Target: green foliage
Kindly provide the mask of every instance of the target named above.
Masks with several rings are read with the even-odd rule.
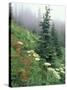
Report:
[[[41,68],[39,66],[39,62],[38,61],[34,61],[32,64],[30,75],[29,82],[30,82],[29,85],[41,85],[42,81],[41,77],[42,78],[41,72]]]
[[[13,21],[12,20],[11,29],[11,85],[14,86],[23,86],[27,85],[27,81],[25,81],[22,79],[21,78],[20,72],[21,73],[23,72],[19,70],[23,70],[25,67],[25,65],[21,62],[25,59],[30,60],[29,57],[26,52],[27,50],[32,48],[33,50],[35,46],[36,48],[36,43],[37,39],[36,35],[33,34],[24,28],[19,26]],[[17,41],[18,43],[19,41],[23,43],[23,44],[20,50],[22,50],[20,52],[20,56],[16,50],[17,47],[18,49],[17,45]]]
[[[64,62],[65,64],[64,57],[64,47],[60,47],[59,42],[57,39],[57,35],[55,31],[54,25],[53,24],[52,28],[50,32],[50,15],[49,17],[50,10],[47,6],[46,8],[46,12],[44,16],[43,15],[43,20],[40,24],[42,28],[42,31],[40,35],[39,36],[35,33],[33,33],[29,31],[25,28],[23,26],[21,27],[18,25],[13,21],[12,20],[11,29],[11,85],[14,87],[18,86],[22,86],[39,85],[46,85],[61,84],[65,83],[65,67]]]
[[[50,29],[50,18],[49,14],[50,12],[50,8],[46,7],[46,11],[44,17],[43,15],[43,20],[40,24],[40,25],[42,28],[41,34],[39,40],[40,38],[39,42],[39,46],[37,48],[36,52],[40,54],[38,55],[42,56],[40,57],[46,59],[47,63],[49,61],[50,63],[53,59],[54,56],[55,58],[55,52],[52,45],[51,46],[52,43]]]
[[[47,34],[49,31],[48,30],[50,26],[50,18],[49,14],[50,12],[50,8],[48,8],[47,6],[45,7],[46,11],[45,15],[43,17],[43,22],[40,23],[40,27],[41,25],[43,30],[42,32]],[[47,37],[46,35],[45,37]]]
[[[56,31],[54,23],[53,24],[51,30],[51,35],[52,45],[54,48],[57,56],[60,57],[62,56],[61,48],[60,43],[58,40],[57,31]]]
[[[15,41],[15,39],[20,41],[24,43],[24,48],[29,49],[34,49],[36,47],[38,38],[36,34],[33,34],[30,32],[25,28],[18,26],[13,20],[11,26],[12,39],[14,37],[13,41],[14,39]]]
[[[47,80],[46,84],[58,84],[61,78],[58,72],[54,70],[56,69],[52,68],[48,68],[47,76]]]
[[[46,11],[44,17],[43,15],[43,20],[40,24],[41,28],[42,26],[42,32],[41,30],[39,41],[38,40],[39,44],[36,50],[36,51],[40,56],[42,60],[40,61],[40,65],[39,63],[42,73],[41,71],[42,75],[42,82],[43,80],[42,84],[44,85],[47,84],[45,85],[50,84],[57,84],[61,83],[61,75],[56,71],[55,72],[55,68],[59,68],[62,63],[64,63],[63,60],[64,62],[64,57],[62,56],[65,56],[61,53],[63,53],[63,46],[62,49],[59,43],[60,43],[58,40],[57,36],[57,32],[56,32],[54,24],[53,23],[52,27],[50,31],[50,18],[49,14],[50,12],[50,8],[46,7]],[[47,71],[47,68],[49,67],[45,67],[42,65],[46,62],[50,62],[52,66],[52,68],[50,68],[50,72]],[[63,77],[62,84],[64,80],[64,79]],[[55,75],[58,77],[57,79],[55,76]],[[59,77],[60,79],[58,79]],[[64,75],[63,76],[64,78]]]

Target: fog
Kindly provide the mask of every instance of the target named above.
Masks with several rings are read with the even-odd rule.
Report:
[[[40,31],[41,29],[39,25],[40,21],[41,22],[43,15],[45,12],[45,7],[46,5],[35,4],[31,4],[27,3],[29,4],[25,3],[27,4],[23,3],[12,3],[11,8],[12,6],[12,17],[19,25],[23,25],[24,26],[30,30]],[[59,26],[58,26],[61,31],[61,26],[64,26],[62,28],[64,29],[65,15],[65,10],[64,6],[55,6],[47,5],[50,7],[51,11],[50,12],[51,20],[55,22],[56,26],[59,24]],[[60,21],[60,25],[59,23]]]
[[[31,4],[27,3],[29,4],[25,3],[27,4],[23,3],[12,3],[11,6],[12,15],[12,19],[16,21],[16,23],[17,23],[22,26],[23,26],[29,30],[32,31],[38,32],[42,30],[40,26],[39,25],[42,20],[43,16],[43,15],[45,12],[45,7],[46,5],[35,4]],[[64,41],[65,27],[65,7],[63,6],[59,6],[55,5],[57,6],[53,5],[55,6],[48,5],[49,8],[50,6],[51,12],[50,10],[51,22],[52,20],[55,24],[55,27],[58,32],[58,34],[59,38],[62,34],[62,38],[61,36],[62,40],[63,41]]]

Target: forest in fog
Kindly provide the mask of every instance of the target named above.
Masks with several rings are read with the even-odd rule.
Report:
[[[25,27],[29,29],[30,31],[37,32],[41,31],[41,26],[40,28],[39,24],[42,19],[43,15],[45,11],[45,5],[38,5],[38,6],[34,4],[30,5],[25,5],[21,3],[16,3],[12,5],[13,10],[12,11],[12,17],[15,21],[16,19],[16,22],[20,25]],[[63,17],[64,15],[66,13],[62,12],[62,14],[60,11],[62,11],[66,9],[62,6],[61,8],[61,6],[57,6],[54,8],[58,7],[57,10],[59,7],[62,9],[58,11],[61,13],[60,14],[62,17],[60,18],[57,16],[58,18],[57,19],[53,18],[53,21],[55,25],[55,27],[59,34],[59,39],[58,37],[59,41],[61,38],[61,42],[64,41],[64,37],[65,27],[65,20],[64,22],[65,18],[66,17]],[[55,15],[59,13],[57,11],[52,14],[57,13]],[[51,14],[52,12],[53,6],[51,9]],[[33,10],[35,7],[36,11],[34,10]],[[64,18],[62,20],[61,19],[61,18]],[[30,9],[32,8],[33,6],[33,9]]]
[[[9,6],[10,10],[9,17],[11,17],[11,26],[10,24],[11,29],[9,29],[9,32],[11,32],[11,86],[15,87],[20,86],[27,86],[44,85],[49,85],[60,84],[64,84],[65,82],[65,10],[63,6],[57,6],[33,4],[15,3],[10,3]]]

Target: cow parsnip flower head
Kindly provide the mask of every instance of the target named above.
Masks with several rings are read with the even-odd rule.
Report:
[[[63,71],[60,72],[63,74],[65,74],[65,72]]]
[[[34,50],[30,50],[28,51],[26,52],[28,53],[34,53]]]
[[[54,69],[50,67],[49,69],[48,67],[48,71],[52,72],[56,71]]]
[[[39,61],[41,59],[39,58],[35,58],[36,61]]]
[[[60,72],[64,74],[65,72],[63,68],[58,69],[60,70]]]
[[[36,53],[33,53],[34,58],[35,57],[39,57],[40,56]]]
[[[35,58],[36,61],[40,61],[40,58]]]
[[[61,79],[61,78],[58,72],[54,71],[53,73],[54,75],[57,79]]]
[[[54,70],[59,71],[59,69],[57,68]]]
[[[47,66],[51,66],[51,64],[47,62],[45,62],[44,65]]]
[[[52,73],[52,76],[53,74],[56,79],[61,79],[61,78],[58,72],[56,71],[54,71],[56,70],[52,68],[48,68],[48,71]]]
[[[22,45],[24,44],[20,41],[16,42],[20,45]]]
[[[65,70],[63,68],[59,68],[60,72],[61,71]]]

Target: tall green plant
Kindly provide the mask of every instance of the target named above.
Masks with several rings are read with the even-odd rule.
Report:
[[[40,23],[41,28],[42,26],[42,30],[40,36],[39,45],[37,51],[41,57],[42,59],[43,57],[46,61],[51,62],[51,61],[53,57],[53,52],[51,44],[51,39],[50,26],[50,14],[49,16],[50,12],[50,7],[49,9],[46,5],[46,9],[45,7],[46,11],[43,17],[43,21],[41,22]]]

